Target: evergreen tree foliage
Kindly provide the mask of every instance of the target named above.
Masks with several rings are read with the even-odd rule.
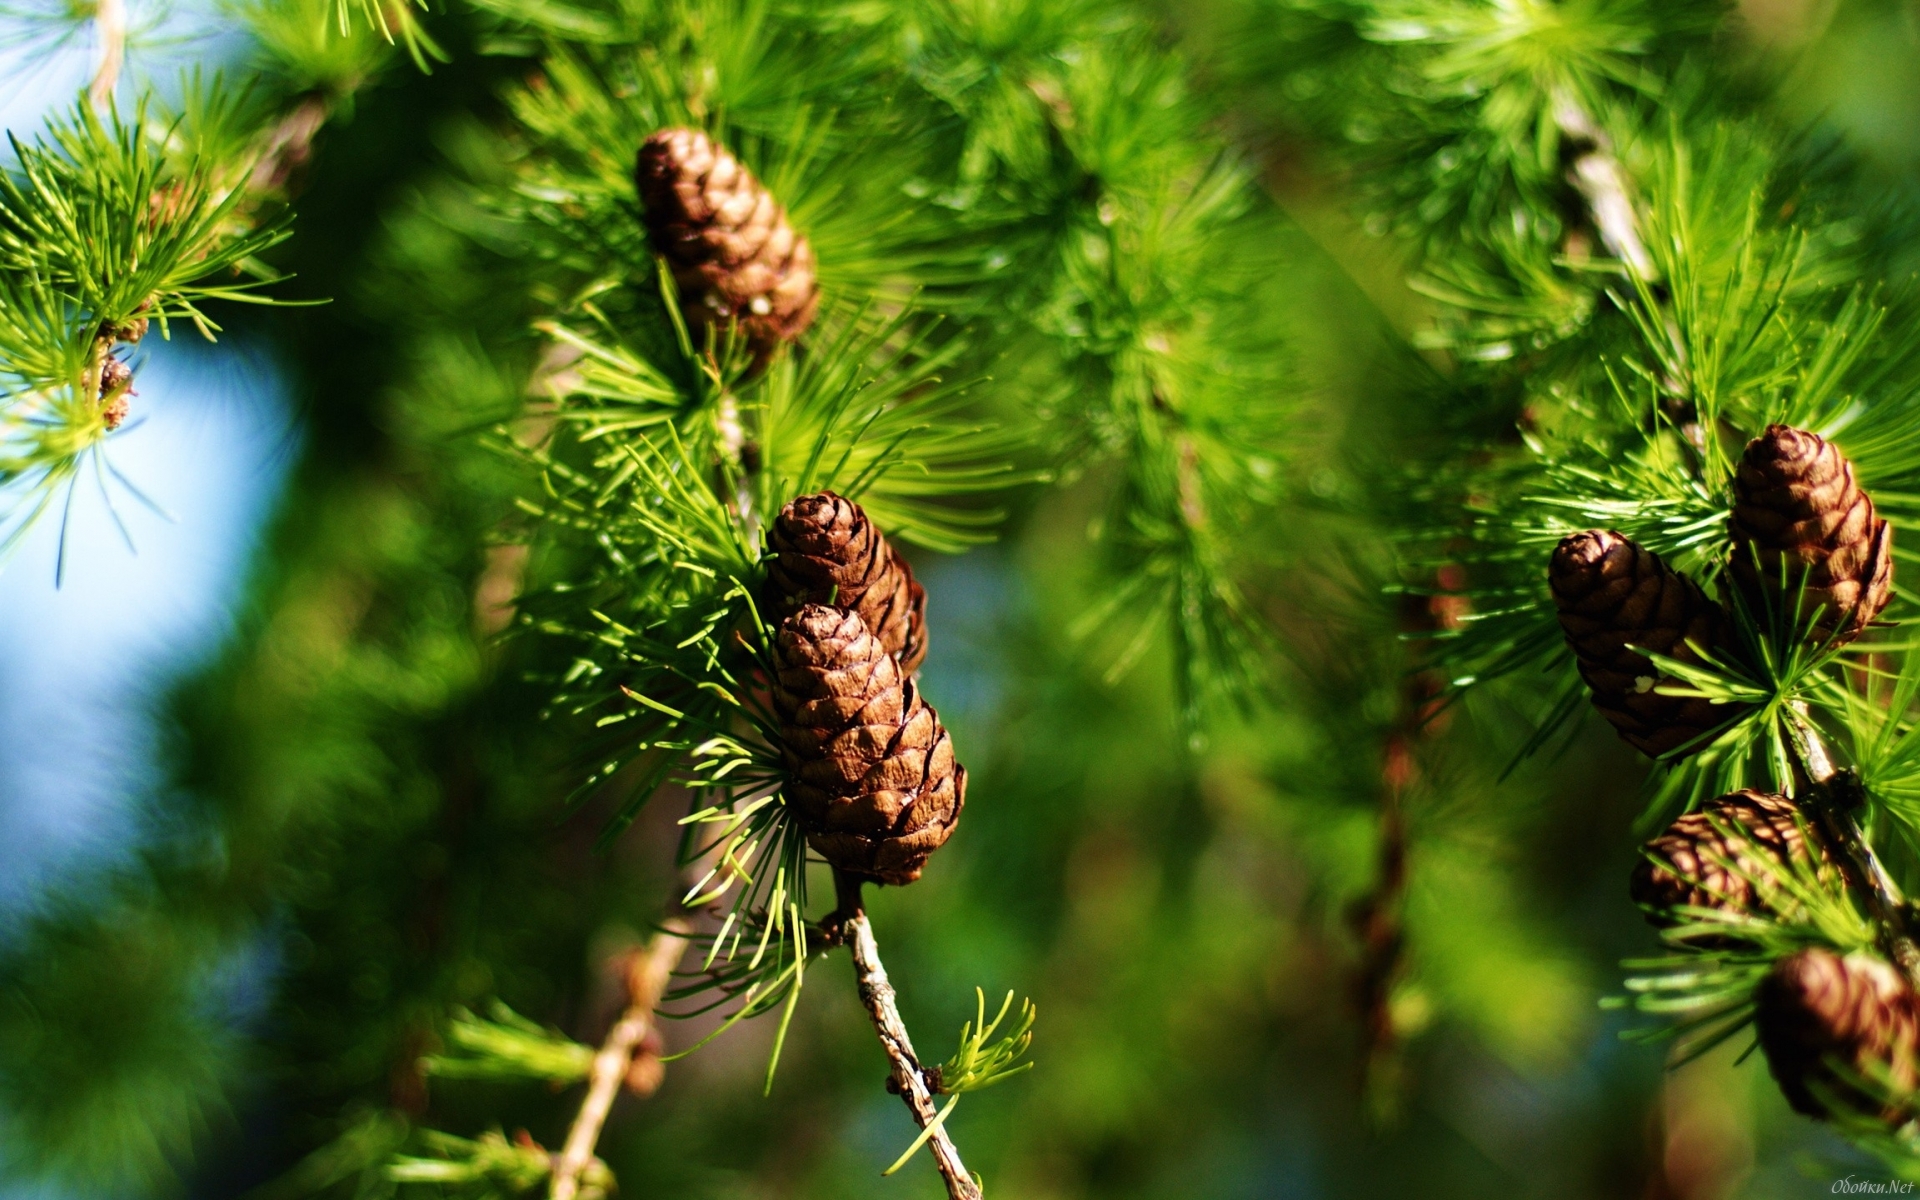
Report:
[[[1674,1186],[1635,1126],[1659,1071],[1759,1038],[1792,1096],[1768,981],[1809,950],[1920,969],[1906,895],[1920,885],[1920,664],[1902,630],[1911,581],[1863,633],[1734,536],[1743,453],[1773,425],[1817,432],[1845,455],[1906,565],[1919,511],[1909,213],[1881,167],[1782,99],[1792,78],[1726,5],[1645,0],[1228,0],[1160,8],[1117,0],[482,0],[422,8],[344,0],[244,0],[219,10],[244,46],[230,75],[144,76],[142,14],[106,0],[81,12],[0,10],[0,37],[98,45],[93,86],[14,150],[0,177],[0,487],[9,541],[89,487],[137,498],[110,463],[150,339],[237,333],[277,344],[299,391],[308,437],[227,646],[172,689],[153,828],[133,858],[67,880],[0,939],[0,1169],[95,1194],[405,1195],[816,1194],[1228,1195],[1231,1171],[1350,1171],[1327,1192],[1421,1179],[1437,1195],[1496,1185],[1452,1094],[1488,1077],[1542,1079],[1623,1032],[1588,1099],[1562,1102],[1541,1187],[1570,1197]],[[929,660],[916,683],[972,775],[960,830],[911,889],[872,888],[821,860],[792,796],[801,758],[782,714],[781,621],[769,529],[789,500],[826,491],[856,502],[926,586]],[[640,145],[685,127],[733,153],[812,248],[819,307],[790,344],[754,342],[677,274],[634,179]],[[1645,646],[1647,695],[1706,704],[1716,723],[1647,762],[1610,743],[1548,581],[1556,545],[1586,530],[1616,531],[1698,586],[1728,631],[1716,644]],[[1815,859],[1754,857],[1738,821],[1690,825],[1764,905],[1656,907],[1657,936],[1622,933],[1636,843],[1741,787],[1787,796]],[[1910,1046],[1811,1070],[1803,1092],[1843,1140],[1908,1179],[1920,1168]],[[235,1017],[234,978],[270,980],[263,1013]],[[1320,1167],[1283,1163],[1279,1125],[1316,1144]]]
[[[1447,352],[1433,396],[1496,427],[1435,444],[1445,457],[1411,473],[1399,525],[1405,586],[1457,606],[1457,627],[1436,633],[1428,659],[1452,695],[1490,687],[1514,696],[1533,730],[1516,751],[1523,758],[1564,742],[1589,704],[1541,570],[1557,542],[1584,529],[1615,530],[1723,597],[1733,629],[1692,665],[1654,653],[1656,691],[1713,705],[1715,727],[1662,752],[1648,784],[1642,834],[1713,797],[1747,786],[1792,795],[1850,864],[1843,873],[1780,879],[1796,902],[1728,938],[1722,912],[1692,912],[1664,935],[1672,957],[1634,964],[1636,1006],[1672,1020],[1682,1062],[1747,1029],[1757,978],[1801,944],[1908,956],[1900,885],[1910,877],[1897,768],[1883,776],[1878,752],[1906,729],[1906,640],[1885,632],[1849,645],[1790,572],[1768,596],[1737,584],[1746,549],[1729,535],[1743,448],[1774,425],[1824,432],[1888,496],[1886,515],[1898,531],[1907,479],[1911,341],[1904,333],[1907,282],[1876,249],[1899,241],[1902,218],[1875,194],[1868,172],[1767,108],[1750,67],[1718,79],[1705,67],[1716,11],[1679,6],[1513,4],[1287,5],[1280,44],[1337,47],[1346,71],[1380,80],[1376,112],[1411,103],[1415,114],[1373,130],[1355,110],[1299,106],[1295,118],[1325,131],[1367,186],[1366,209],[1406,240],[1410,284],[1432,301],[1431,324],[1408,339],[1415,348]],[[1905,1152],[1887,1149],[1892,1116],[1850,1127],[1898,1169]],[[1286,78],[1281,90],[1316,97],[1315,63]],[[1904,1111],[1904,1085],[1883,1076],[1891,1112]]]

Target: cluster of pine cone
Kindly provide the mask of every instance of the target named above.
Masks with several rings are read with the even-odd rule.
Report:
[[[953,831],[964,802],[966,775],[936,714],[919,696],[912,677],[926,652],[925,589],[859,505],[826,491],[789,502],[770,530],[769,609],[782,618],[774,646],[774,687],[795,811],[813,849],[848,876],[895,884],[911,883]],[[639,150],[636,178],[648,231],[679,285],[687,318],[700,327],[739,330],[759,367],[811,325],[819,301],[815,258],[779,203],[730,152],[697,130],[657,132]],[[1814,632],[1835,645],[1851,640],[1879,615],[1890,595],[1891,534],[1838,449],[1811,433],[1776,424],[1748,445],[1735,477],[1728,584],[1753,613],[1815,611]],[[1662,695],[1666,678],[1641,649],[1690,664],[1727,649],[1731,623],[1721,602],[1617,531],[1592,530],[1565,538],[1553,553],[1548,576],[1559,619],[1595,705],[1630,745],[1655,758],[1696,750],[1731,714],[1700,698]],[[1835,1103],[1897,1122],[1906,1119],[1857,1085],[1874,1079],[1904,1091],[1920,1084],[1920,995],[1898,970],[1872,955],[1810,948],[1778,960],[1755,992],[1758,1037],[1786,1097],[1802,1113],[1826,1117]],[[1786,796],[1740,790],[1680,818],[1649,844],[1630,890],[1657,925],[1683,924],[1686,908],[1724,914],[1723,930],[1692,938],[1702,948],[1738,946],[1740,919],[1785,916],[1795,903],[1787,876],[1835,870],[1832,855]]]
[[[1828,1118],[1841,1109],[1899,1126],[1915,1114],[1887,1097],[1920,1086],[1920,994],[1896,967],[1865,950],[1846,954],[1815,945],[1776,960],[1754,994],[1756,1034],[1774,1076],[1794,1110],[1815,1118]],[[1797,902],[1788,878],[1818,879],[1837,870],[1819,832],[1785,796],[1744,790],[1726,795],[1679,819],[1645,846],[1645,859],[1633,875],[1632,894],[1656,925],[1675,926],[1691,919],[1680,907],[1715,912],[1725,921],[1704,923],[1725,931],[1689,939],[1703,948],[1741,949],[1740,918],[1790,916]]]
[[[906,563],[858,504],[830,492],[798,497],[783,508],[770,528],[766,609],[781,619],[774,642],[773,700],[782,725],[789,800],[812,848],[845,875],[895,885],[917,880],[929,855],[949,838],[963,806],[966,775],[934,710],[922,700],[912,677],[926,653],[925,592]],[[812,325],[819,299],[814,252],[777,200],[728,149],[697,129],[669,128],[648,137],[638,152],[635,176],[649,238],[674,275],[686,318],[698,329],[738,333],[750,351],[756,371]]]
[[[1776,424],[1748,445],[1735,475],[1728,585],[1757,619],[1770,612],[1818,612],[1814,632],[1835,645],[1850,641],[1878,616],[1890,597],[1893,562],[1890,527],[1856,483],[1852,465],[1837,448],[1811,433]],[[1654,758],[1697,749],[1733,714],[1702,699],[1664,695],[1657,689],[1676,683],[1631,646],[1647,649],[1683,663],[1699,663],[1701,654],[1726,652],[1732,624],[1723,606],[1652,553],[1617,532],[1595,530],[1568,536],[1554,549],[1548,577],[1559,619],[1595,705],[1629,744]]]
[[[950,837],[964,804],[966,775],[934,710],[921,699],[912,676],[926,653],[925,593],[907,564],[858,504],[826,491],[795,499],[783,508],[769,531],[768,607],[783,618],[775,637],[773,697],[782,728],[789,779],[788,798],[812,848],[845,875],[898,885],[917,880],[929,855]]]
[[[1891,533],[1839,450],[1815,434],[1775,424],[1748,445],[1734,477],[1728,590],[1754,615],[1806,613],[1813,635],[1835,646],[1856,638],[1885,608],[1891,589]],[[1617,532],[1594,530],[1567,537],[1553,552],[1548,579],[1560,622],[1595,705],[1628,743],[1650,756],[1682,756],[1699,748],[1732,714],[1699,698],[1660,694],[1659,687],[1674,684],[1636,646],[1688,664],[1728,650],[1732,622],[1725,607],[1656,556]],[[1866,951],[1845,954],[1815,946],[1777,959],[1754,994],[1756,1030],[1775,1078],[1795,1110],[1822,1119],[1842,1108],[1899,1125],[1914,1114],[1884,1097],[1920,1085],[1920,991],[1892,964]],[[1743,922],[1796,916],[1796,880],[1825,884],[1840,870],[1820,830],[1785,796],[1742,789],[1677,819],[1644,847],[1644,859],[1631,878],[1631,894],[1658,927],[1688,926],[1684,939],[1702,950],[1740,950]]]
[[[1920,1084],[1920,991],[1892,964],[1864,950],[1845,955],[1817,945],[1777,959],[1754,994],[1756,1034],[1775,1078],[1795,1111],[1824,1119],[1840,1108],[1899,1126],[1914,1115],[1909,1106],[1886,1098]],[[1655,925],[1671,927],[1701,919],[1686,939],[1701,949],[1741,950],[1743,919],[1794,916],[1798,906],[1793,879],[1822,885],[1838,876],[1836,863],[1820,832],[1787,796],[1744,790],[1724,795],[1676,821],[1644,847],[1644,859],[1632,878],[1631,893]]]

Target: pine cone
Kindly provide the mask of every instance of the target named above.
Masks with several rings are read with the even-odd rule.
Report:
[[[899,660],[902,675],[912,675],[926,654],[925,591],[914,578],[909,564],[895,550],[859,505],[830,492],[796,498],[783,508],[769,532],[769,545],[778,555],[768,568],[773,611],[785,617],[807,604],[831,604],[856,611],[883,646]]]
[[[1808,948],[1778,961],[1756,990],[1756,1030],[1775,1079],[1795,1111],[1819,1119],[1832,1115],[1830,1105],[1838,1104],[1900,1125],[1909,1113],[1845,1080],[1829,1064],[1834,1061],[1868,1081],[1883,1071],[1898,1090],[1912,1089],[1920,1075],[1916,1068],[1916,1045],[1920,1043],[1920,1005],[1911,986],[1891,965],[1867,953],[1842,956],[1828,949]]]
[[[1817,629],[1839,642],[1851,641],[1882,611],[1890,596],[1893,565],[1890,527],[1855,481],[1853,467],[1837,448],[1811,433],[1776,424],[1748,445],[1734,477],[1732,578],[1758,614],[1764,603],[1776,611],[1790,611],[1797,595],[1805,613],[1824,608]]]
[[[1679,906],[1719,909],[1734,914],[1765,914],[1777,911],[1773,903],[1774,879],[1792,866],[1831,865],[1831,860],[1816,830],[1797,819],[1797,807],[1784,796],[1742,789],[1719,797],[1698,810],[1682,816],[1644,846],[1648,856],[1638,864],[1630,884],[1631,897],[1649,911],[1649,920],[1658,925],[1674,925],[1686,920],[1667,911]],[[1816,839],[1809,847],[1807,834]]]
[[[949,735],[894,658],[870,632],[857,613],[825,605],[807,605],[781,623],[775,646],[775,705],[781,719],[789,777],[788,797],[812,847],[842,872],[899,886],[918,878],[928,855],[948,839],[964,805],[965,771],[954,759]]]
[[[794,231],[782,206],[731,153],[698,130],[673,128],[649,136],[638,153],[636,176],[645,222],[656,249],[666,258],[678,285],[688,320],[722,326],[735,320],[762,365],[779,346],[800,336],[812,324],[818,300],[815,257],[807,239]]]
[[[1559,620],[1595,705],[1627,742],[1653,758],[1687,744],[1726,721],[1733,711],[1703,699],[1660,695],[1653,688],[1676,682],[1661,675],[1647,657],[1627,647],[1639,646],[1683,662],[1700,662],[1688,641],[1709,649],[1720,642],[1725,613],[1690,580],[1670,569],[1656,556],[1616,532],[1595,530],[1569,536],[1556,546],[1549,568],[1549,581]]]

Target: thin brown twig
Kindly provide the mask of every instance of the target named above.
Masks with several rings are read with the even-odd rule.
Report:
[[[630,1072],[635,1054],[654,1024],[656,1008],[671,973],[686,950],[690,925],[677,917],[666,922],[628,972],[629,1005],[608,1034],[591,1065],[588,1091],[561,1151],[554,1158],[549,1200],[574,1200],[579,1193],[582,1174],[594,1160],[594,1150],[616,1095]]]
[[[1422,669],[1403,680],[1396,717],[1382,742],[1380,812],[1377,851],[1378,872],[1374,887],[1354,905],[1348,917],[1362,947],[1352,982],[1362,1024],[1361,1083],[1372,1117],[1385,1124],[1396,1116],[1403,1088],[1402,1030],[1392,1002],[1404,969],[1407,940],[1404,911],[1408,881],[1409,832],[1405,800],[1421,774],[1417,743],[1442,732],[1450,720],[1443,703],[1444,679],[1430,669]],[[1426,642],[1435,634],[1458,628],[1466,611],[1464,569],[1449,563],[1433,573],[1431,594],[1406,594],[1399,622],[1402,632]]]
[[[1403,909],[1407,882],[1407,828],[1402,806],[1403,783],[1389,778],[1382,789],[1377,847],[1378,874],[1373,888],[1355,904],[1349,919],[1361,943],[1361,953],[1352,975],[1354,997],[1362,1024],[1361,1086],[1376,1119],[1385,1119],[1397,1108],[1400,1033],[1393,1009],[1393,992],[1402,972],[1406,938]],[[1389,762],[1396,752],[1406,754],[1405,747],[1389,743]]]
[[[917,1124],[926,1131],[938,1116],[927,1071],[920,1065],[896,1003],[896,995],[882,962],[861,894],[864,880],[835,871],[838,906],[832,921],[838,924],[839,936],[851,949],[861,1001],[872,1019],[878,1038],[892,1065],[891,1090],[898,1090]],[[964,1167],[958,1151],[943,1125],[933,1129],[927,1143],[951,1200],[982,1200],[981,1189]]]
[[[101,42],[99,62],[88,89],[89,98],[95,110],[103,112],[109,107],[125,58],[128,23],[125,0],[97,0],[93,20]]]

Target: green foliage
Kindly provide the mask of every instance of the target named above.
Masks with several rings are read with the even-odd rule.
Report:
[[[404,44],[416,67],[423,71],[430,70],[429,59],[445,59],[446,53],[425,31],[413,6],[381,4],[376,0],[334,0],[338,36],[342,39],[351,38],[356,28],[356,19],[364,21],[368,29],[374,31],[391,45],[397,38]],[[428,7],[423,0],[416,0],[417,7],[423,11]]]
[[[423,1153],[395,1155],[385,1168],[385,1178],[405,1189],[406,1185],[430,1187],[434,1195],[468,1197],[474,1200],[502,1200],[526,1194],[552,1174],[551,1153],[526,1141],[510,1141],[496,1129],[473,1140],[427,1130],[419,1134]],[[600,1200],[612,1191],[613,1179],[605,1165],[596,1160],[582,1175],[578,1194],[586,1200]]]
[[[355,35],[346,0],[233,0],[229,12],[285,87],[240,86],[195,68],[181,83],[178,111],[166,112],[144,79],[129,114],[112,105],[100,113],[83,100],[30,141],[11,134],[12,161],[0,173],[0,549],[56,504],[69,507],[75,488],[89,472],[105,494],[111,481],[145,501],[105,458],[106,444],[123,417],[102,387],[102,373],[135,320],[149,321],[163,338],[182,320],[211,341],[219,327],[208,302],[273,303],[260,289],[283,280],[261,257],[288,235],[290,213],[267,201],[286,173],[285,158],[303,159],[329,104],[341,101],[373,74],[382,58]],[[63,45],[86,30],[95,12],[82,7],[0,11],[0,37]],[[364,15],[390,41],[394,21],[419,62],[435,50],[410,10],[368,4]],[[311,89],[329,93],[284,116],[279,110],[290,93]],[[137,20],[122,39],[137,43],[151,31]]]
[[[444,54],[421,26],[419,14],[408,4],[376,5],[366,0],[219,0],[221,9],[250,33],[254,62],[274,78],[284,94],[313,93],[344,100],[370,81],[388,60],[396,32],[420,70]]]
[[[219,930],[201,922],[169,920],[150,911],[151,896],[112,896],[95,912],[74,905],[42,919],[40,945],[58,944],[65,952],[51,956],[14,944],[0,963],[7,984],[0,1002],[0,1029],[6,1048],[0,1079],[8,1099],[0,1124],[6,1148],[0,1162],[7,1171],[69,1179],[77,1186],[108,1192],[160,1176],[201,1138],[230,1118],[224,1092],[232,1083],[233,1034],[218,1017],[208,977],[223,947]]]
[[[210,302],[300,268],[274,292],[339,299],[278,329],[312,403],[310,444],[232,648],[176,699],[187,823],[219,852],[155,849],[101,922],[33,921],[0,974],[21,1035],[0,1038],[10,1134],[45,1167],[156,1186],[172,1164],[218,1154],[220,1103],[242,1077],[266,1081],[286,1110],[275,1193],[513,1195],[539,1188],[573,1102],[512,1081],[578,1084],[598,1032],[580,975],[606,929],[646,927],[671,895],[716,913],[666,1000],[699,1039],[780,1013],[676,1072],[658,1102],[610,1125],[601,1149],[629,1193],[849,1195],[909,1133],[875,1126],[877,1054],[846,989],[801,985],[828,950],[766,694],[765,524],[788,498],[827,487],[859,500],[931,582],[937,648],[923,679],[975,775],[965,828],[921,886],[876,901],[913,1024],[990,970],[1048,1003],[1047,1072],[939,1121],[1020,1194],[1224,1195],[1256,1171],[1456,1191],[1506,1189],[1478,1116],[1488,1076],[1536,1081],[1574,1061],[1606,1082],[1551,1116],[1551,1191],[1615,1195],[1639,1155],[1652,1059],[1588,1054],[1591,977],[1619,953],[1617,866],[1594,848],[1629,843],[1622,769],[1600,744],[1544,591],[1545,556],[1568,531],[1624,531],[1712,590],[1727,559],[1728,472],[1747,436],[1780,419],[1835,436],[1905,545],[1916,524],[1913,301],[1878,256],[1900,225],[1766,111],[1715,5],[1634,0],[1229,0],[1159,20],[1127,3],[489,0],[440,15],[349,0],[247,0],[256,87],[192,86],[174,115],[68,119],[0,199],[59,237],[0,236],[0,347],[46,412],[22,461],[65,462],[106,435],[89,384],[109,303],[214,328]],[[1734,611],[1735,645],[1703,667],[1664,662],[1676,692],[1722,700],[1727,724],[1651,781],[1653,815],[1745,782],[1796,791],[1816,738],[1859,771],[1867,830],[1902,883],[1920,876],[1914,654],[1896,629],[1841,650],[1810,640],[1796,613]],[[825,297],[816,327],[761,369],[728,334],[692,330],[641,223],[630,171],[641,138],[680,123],[725,139],[814,242]],[[1755,978],[1791,948],[1879,944],[1861,899],[1820,876],[1780,920],[1696,913],[1628,989],[1695,1049],[1740,1031]],[[313,175],[325,242],[272,244],[285,175],[252,185],[276,138],[333,112],[398,55],[446,65],[371,92]],[[287,953],[270,1020],[231,1030],[190,1002],[218,952],[266,927]],[[1367,1075],[1412,1132],[1363,1143],[1347,1087],[1356,961],[1387,945]],[[1033,1007],[984,1016],[984,991],[940,1077],[955,1094],[1025,1071]],[[1645,262],[1623,260],[1570,171],[1598,154],[1617,170]],[[200,938],[164,972],[104,972],[115,927]],[[110,1073],[32,1072],[78,1060],[92,1021],[125,1024],[129,1056]],[[157,225],[140,205],[174,179],[197,182]],[[1850,1133],[1898,1163],[1911,1153],[1863,1127]]]
[[[34,144],[13,143],[18,166],[0,185],[0,262],[11,277],[43,281],[99,325],[120,325],[146,307],[164,329],[169,320],[190,319],[203,333],[215,328],[196,306],[208,299],[245,296],[251,285],[222,285],[213,278],[242,267],[281,236],[279,229],[232,231],[229,225],[245,193],[215,187],[213,162],[168,162],[142,111],[125,123],[114,113],[104,122],[82,105],[70,117],[57,118]]]
[[[427,1074],[449,1078],[506,1079],[540,1079],[558,1085],[574,1084],[588,1078],[594,1051],[521,1016],[501,1002],[495,1000],[484,1019],[462,1009],[456,1010],[445,1029],[450,1053],[428,1056],[422,1064]]]
[[[1038,1013],[1030,1001],[1022,1001],[1016,1024],[1006,1036],[989,1046],[987,1041],[1004,1021],[1012,1007],[1013,993],[1009,992],[992,1022],[986,1021],[984,991],[976,988],[978,1006],[975,1019],[962,1027],[959,1046],[954,1055],[939,1067],[939,1092],[954,1095],[991,1086],[1029,1069],[1034,1065],[1031,1061],[1021,1062],[1032,1041],[1031,1031]]]
[[[201,306],[212,300],[259,300],[254,289],[275,279],[256,257],[284,236],[283,222],[253,226],[240,219],[247,194],[222,177],[226,165],[194,155],[177,160],[163,149],[170,130],[151,127],[144,107],[127,121],[114,112],[103,120],[83,103],[31,143],[12,142],[16,166],[0,175],[0,430],[0,492],[10,494],[8,542],[73,485],[88,460],[102,477],[108,469],[95,454],[112,430],[100,377],[116,331],[137,317],[150,319],[163,337],[173,321],[187,321],[210,339],[217,327]],[[250,269],[256,281],[233,278]]]

